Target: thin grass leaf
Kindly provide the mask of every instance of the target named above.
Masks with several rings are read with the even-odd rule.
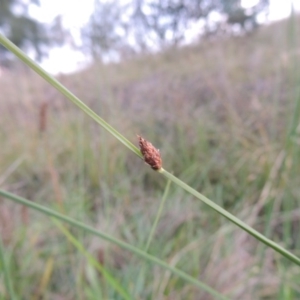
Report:
[[[150,245],[152,240],[158,223],[164,206],[164,204],[167,198],[168,193],[169,193],[171,182],[172,181],[168,180],[163,196],[157,213],[149,235],[145,249],[145,252],[148,252],[149,248]]]
[[[162,174],[167,178],[197,198],[202,201],[209,206],[214,210],[241,228],[260,241],[276,251],[288,259],[300,266],[300,258],[299,258],[279,245],[279,244],[267,238],[263,235],[251,227],[246,224],[236,217],[225,210],[203,195],[192,188],[170,173],[163,169],[161,169],[160,172]]]
[[[85,231],[117,245],[137,255],[150,262],[158,265],[169,271],[188,282],[209,293],[218,299],[229,299],[222,295],[205,284],[182,271],[176,268],[173,268],[163,261],[131,245],[113,237],[112,236],[97,230],[83,223],[66,216],[46,207],[45,207],[34,202],[6,191],[0,189],[0,196],[1,196],[40,212],[46,215],[53,217]]]
[[[31,59],[20,49],[15,45],[8,39],[1,34],[0,35],[0,43],[5,47],[12,52],[21,60],[33,70],[37,73],[48,82],[61,93],[65,96],[82,110],[115,137],[128,148],[138,156],[142,158],[142,156],[138,148],[128,140],[121,134],[115,129],[105,121],[92,110],[78,98],[52,76],[50,75]]]
[[[163,196],[160,202],[160,203],[156,216],[151,228],[150,233],[148,237],[145,249],[145,252],[148,252],[150,245],[156,230],[157,226],[158,223],[161,216],[162,211],[170,189],[171,182],[169,179],[165,188]],[[137,296],[140,286],[142,289],[142,284],[139,283],[144,279],[145,265],[142,265],[144,266],[140,269],[138,277],[136,283],[136,287],[134,293],[135,298],[137,298]]]

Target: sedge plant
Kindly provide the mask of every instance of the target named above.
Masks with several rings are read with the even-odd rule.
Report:
[[[128,140],[119,132],[99,116],[78,98],[73,94],[53,77],[44,70],[4,36],[0,34],[0,43],[14,54],[55,88],[111,134],[130,150],[140,158],[145,160],[156,172],[157,176],[161,175],[165,177],[171,182],[184,190],[203,202],[215,211],[267,246],[278,252],[284,257],[291,261],[296,265],[300,265],[300,258],[295,255],[277,243],[269,239],[250,226],[221,207],[197,191],[163,168],[163,162],[153,146],[147,153],[147,149],[143,148],[144,144],[148,145],[147,142],[141,143],[140,137],[140,149],[138,148]],[[168,265],[151,256],[147,253],[104,234],[90,228],[88,231],[119,245],[124,248],[166,268],[179,276],[183,277],[190,282],[196,283],[199,287],[204,288],[203,283],[199,284],[199,281],[176,269],[168,268]],[[2,190],[0,190],[0,195],[7,198],[57,218],[77,227],[76,221],[53,212],[43,207],[34,206],[27,200]],[[84,223],[78,227],[84,228]],[[208,287],[204,287],[214,294]],[[147,246],[151,239],[152,231]]]

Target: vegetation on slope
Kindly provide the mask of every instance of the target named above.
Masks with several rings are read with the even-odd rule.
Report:
[[[299,101],[299,63],[300,51],[297,31],[299,20],[289,20],[262,29],[251,36],[204,42],[198,45],[154,56],[146,56],[116,65],[96,65],[83,72],[58,78],[71,90],[136,145],[138,133],[149,140],[161,150],[164,166],[186,182],[269,237],[290,249],[299,257],[299,122],[297,105]],[[23,196],[51,207],[141,248],[145,247],[167,182],[162,181],[114,139],[54,91],[35,74],[10,74],[1,78],[0,129],[0,183],[2,187]],[[279,257],[175,186],[171,186],[160,221],[149,249],[150,253],[199,278],[223,294],[234,299],[298,299],[300,292],[298,287],[299,269]],[[6,200],[0,200],[0,226],[5,248],[11,251],[9,265],[17,294],[26,299],[42,297],[49,300],[61,296],[72,299],[98,299],[100,293],[106,299],[119,299],[114,291],[72,244],[68,242],[54,223],[24,208],[13,205]],[[200,293],[185,282],[149,265],[117,247],[84,235],[73,228],[72,233],[84,244],[85,248],[105,266],[123,286],[139,299],[210,299],[210,295]],[[0,280],[0,293],[5,289]]]

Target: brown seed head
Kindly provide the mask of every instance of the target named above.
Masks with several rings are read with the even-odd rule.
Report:
[[[157,170],[161,169],[162,165],[162,161],[159,150],[154,147],[151,143],[144,139],[140,136],[138,136],[139,142],[140,150],[144,158],[144,161],[151,166],[152,169]]]

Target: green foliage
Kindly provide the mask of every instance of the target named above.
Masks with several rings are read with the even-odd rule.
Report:
[[[137,143],[135,134],[141,134],[161,150],[164,167],[249,225],[299,256],[299,163],[298,130],[289,128],[299,123],[297,109],[297,82],[294,71],[298,56],[286,41],[287,26],[283,23],[273,25],[249,39],[236,39],[187,48],[157,56],[146,56],[127,63],[109,66],[97,65],[81,73],[59,79],[112,125],[130,138],[131,143],[125,144],[134,150]],[[23,77],[12,75],[0,86],[8,102],[1,102],[0,135],[1,142],[0,183],[6,189],[31,199],[26,205],[30,207],[49,207],[52,213],[59,210],[65,214],[59,214],[62,221],[66,216],[105,232],[105,236],[124,241],[135,249],[144,249],[149,236],[153,236],[149,249],[149,255],[158,258],[204,282],[231,299],[242,299],[245,294],[251,299],[298,299],[299,267],[266,248],[207,207],[172,184],[154,234],[152,228],[166,183],[108,134],[56,95],[51,98],[51,90],[34,74]],[[1,230],[6,225],[3,248],[12,255],[9,274],[13,283],[18,282],[17,294],[26,299],[34,295],[52,298],[58,295],[95,299],[101,294],[108,299],[117,297],[112,287],[61,234],[46,217],[23,210],[6,200],[1,200],[0,214]],[[177,276],[140,260],[129,252],[70,227],[68,231],[100,262],[104,260],[104,266],[119,284],[130,293],[137,291],[137,299],[209,299],[210,295]],[[48,98],[47,125],[45,131],[40,131],[39,123],[41,104]]]
[[[185,43],[189,33],[191,24],[202,24],[205,26],[199,25],[199,39],[202,35],[211,34],[218,34],[225,35],[231,31],[232,27],[236,25],[240,26],[240,33],[243,34],[246,30],[253,30],[258,26],[257,15],[267,12],[269,5],[269,0],[259,0],[258,3],[249,9],[242,8],[240,0],[218,0],[214,1],[198,0],[187,1],[183,0],[165,0],[161,1],[151,0],[137,0],[122,3],[119,1],[95,1],[94,10],[88,22],[81,31],[82,43],[82,47],[93,59],[100,60],[108,57],[113,58],[125,58],[132,56],[137,53],[141,53],[165,50],[170,47],[176,47]],[[214,12],[225,18],[223,22],[222,20],[214,21],[211,17]]]

